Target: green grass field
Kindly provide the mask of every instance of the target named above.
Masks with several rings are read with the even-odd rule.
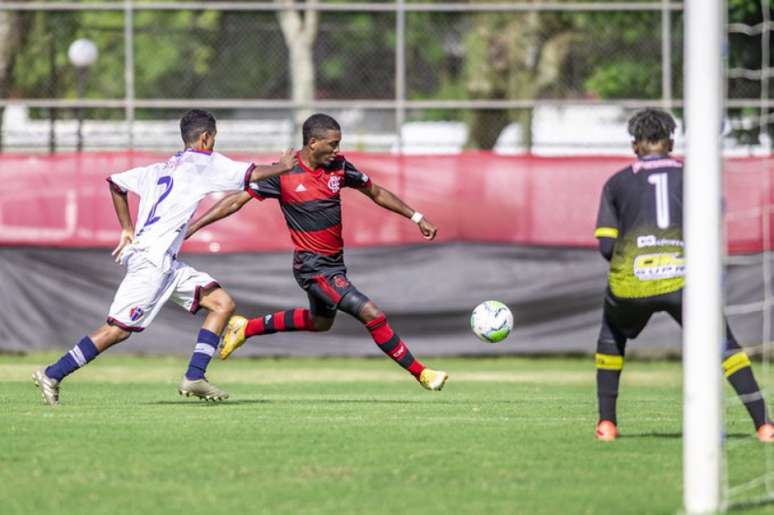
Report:
[[[451,378],[444,392],[426,392],[407,374],[386,359],[333,359],[239,360],[212,363],[209,378],[230,391],[233,399],[218,405],[178,397],[175,386],[187,363],[186,357],[147,358],[106,355],[64,382],[59,408],[45,406],[29,378],[35,367],[54,359],[54,354],[18,357],[0,356],[0,510],[1,514],[169,513],[425,513],[527,513],[677,513],[681,505],[681,374],[677,362],[627,362],[619,405],[619,423],[624,437],[613,443],[596,442],[593,437],[596,409],[593,365],[589,359],[431,359],[432,365],[449,370]],[[752,438],[752,427],[741,404],[732,401],[727,412],[728,474],[733,485],[764,475],[767,449]],[[757,505],[743,513],[772,513],[774,505]],[[745,495],[752,497],[762,492],[754,489]]]

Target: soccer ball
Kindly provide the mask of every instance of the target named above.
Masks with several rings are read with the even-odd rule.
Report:
[[[494,343],[504,340],[510,333],[513,327],[513,314],[507,306],[499,301],[490,300],[481,303],[473,310],[470,320],[471,329],[478,338],[485,342]]]

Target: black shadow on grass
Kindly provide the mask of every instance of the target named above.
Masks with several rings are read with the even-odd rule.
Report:
[[[413,405],[422,404],[436,404],[465,406],[464,405],[480,406],[488,404],[503,404],[508,405],[525,404],[525,401],[513,400],[503,400],[487,401],[483,403],[449,400],[429,399],[425,400],[407,399],[341,399],[307,398],[293,398],[289,399],[237,399],[215,402],[199,401],[191,399],[151,401],[143,404],[152,405],[189,405],[198,406],[221,405],[276,404],[397,404]]]
[[[409,399],[341,399],[332,398],[328,399],[322,398],[293,398],[291,399],[276,399],[269,402],[275,403],[296,404],[406,404],[404,405],[435,404],[465,406],[484,406],[490,404],[503,404],[507,405],[524,404],[528,403],[520,400],[497,400],[481,402],[439,399],[429,398],[425,400]]]
[[[272,403],[273,401],[262,399],[245,399],[241,400],[233,400],[212,402],[201,400],[197,401],[195,400],[169,400],[155,401],[143,403],[149,405],[179,405],[202,406],[223,406],[239,404],[265,404]]]
[[[762,499],[732,503],[729,505],[728,510],[730,512],[752,510],[750,509],[758,508],[766,506],[774,506],[774,498],[769,498],[765,499]]]
[[[640,433],[627,433],[623,434],[618,438],[664,438],[679,439],[683,437],[682,432],[644,432]],[[751,435],[746,433],[730,433],[725,435],[725,439],[738,439],[751,438]]]

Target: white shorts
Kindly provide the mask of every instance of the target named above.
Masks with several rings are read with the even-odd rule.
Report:
[[[201,290],[219,285],[210,275],[198,271],[183,262],[174,260],[168,270],[162,270],[139,254],[134,254],[126,260],[127,273],[117,290],[107,318],[108,324],[115,325],[127,331],[140,332],[151,323],[167,300],[171,300],[192,313],[198,312]]]

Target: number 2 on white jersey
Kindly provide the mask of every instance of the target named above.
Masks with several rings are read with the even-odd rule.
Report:
[[[151,209],[147,219],[143,227],[150,225],[156,222],[160,219],[160,216],[155,216],[156,209],[163,200],[168,196],[172,189],[173,185],[173,180],[171,176],[163,176],[158,179],[157,185],[164,185],[166,189],[165,190],[156,202]]]
[[[656,213],[657,217],[657,226],[662,229],[668,228],[670,224],[669,199],[668,186],[668,177],[667,173],[657,173],[649,176],[647,181],[655,186]]]

